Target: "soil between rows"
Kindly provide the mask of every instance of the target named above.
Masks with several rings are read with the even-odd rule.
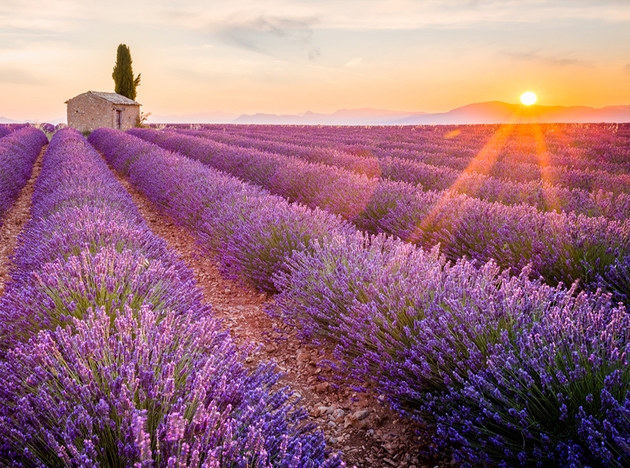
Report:
[[[327,380],[332,376],[324,362],[332,357],[330,350],[315,347],[299,340],[294,330],[264,313],[264,307],[273,301],[272,297],[262,294],[247,286],[222,277],[215,260],[202,253],[193,235],[160,213],[146,197],[130,185],[128,181],[113,171],[118,180],[129,192],[149,226],[155,234],[163,238],[169,245],[193,271],[198,285],[216,315],[222,319],[234,340],[241,349],[254,348],[246,362],[255,365],[260,362],[276,361],[279,370],[284,374],[282,381],[301,397],[301,405],[308,409],[309,419],[325,432],[328,447],[334,452],[341,451],[346,465],[361,468],[383,467],[418,468],[451,465],[441,457],[428,456],[431,435],[414,424],[402,419],[382,403],[383,399],[369,393],[357,393],[351,388],[352,382],[332,386]],[[19,234],[30,218],[30,210],[35,182],[40,172],[45,146],[38,157],[32,175],[13,206],[7,213],[0,228],[0,297],[3,292],[12,267],[10,258],[15,251]]]
[[[35,181],[38,177],[41,171],[42,161],[47,145],[45,145],[42,149],[34,165],[33,171],[29,180],[20,193],[16,201],[6,214],[0,227],[0,297],[2,296],[6,284],[10,277],[10,273],[12,266],[10,259],[16,249],[18,236],[26,223],[30,218],[30,212]]]
[[[353,390],[351,381],[340,385],[332,385],[327,381],[333,375],[324,363],[331,358],[331,350],[314,347],[298,339],[296,331],[265,313],[264,308],[274,299],[248,286],[222,277],[216,262],[201,250],[192,233],[159,212],[152,202],[112,169],[118,180],[129,192],[151,230],[164,239],[194,273],[197,284],[202,290],[206,302],[212,305],[214,313],[223,320],[240,349],[254,348],[246,362],[254,365],[260,362],[275,361],[284,375],[282,382],[300,395],[302,406],[307,408],[310,420],[325,432],[328,447],[334,452],[341,451],[346,465],[361,468],[420,468],[452,465],[441,456],[430,455],[431,434],[417,425],[402,419],[383,403],[383,397]]]

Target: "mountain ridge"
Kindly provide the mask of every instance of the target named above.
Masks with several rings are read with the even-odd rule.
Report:
[[[481,103],[476,103],[456,108],[447,112],[430,114],[416,115],[399,120],[396,124],[488,124],[511,123],[584,123],[615,122],[630,122],[630,105],[607,106],[602,108],[595,108],[587,106],[548,106],[538,105],[526,106],[519,104],[511,104],[498,101],[492,101]]]
[[[630,122],[630,105],[618,105],[595,108],[587,106],[553,106],[533,105],[528,107],[520,104],[512,104],[499,101],[488,101],[488,102],[468,104],[446,112],[436,113],[392,111],[381,109],[341,109],[329,114],[321,114],[308,111],[303,114],[286,114],[282,115],[262,113],[240,115],[231,123],[252,124],[303,124],[354,125],[411,125],[434,124],[488,124],[511,123],[587,123],[610,122]]]
[[[555,106],[533,105],[528,107],[520,104],[513,104],[500,101],[489,101],[485,102],[468,104],[445,112],[431,113],[415,111],[403,111],[369,108],[343,108],[330,113],[319,113],[308,111],[301,114],[274,114],[270,113],[238,114],[218,111],[181,115],[156,115],[149,118],[149,123],[181,123],[195,124],[212,123],[307,125],[428,125],[528,123],[571,123],[630,122],[630,105],[614,105],[597,108],[586,106]],[[0,124],[31,122],[34,121],[15,120],[0,116]],[[49,122],[56,123],[66,121],[60,118]]]

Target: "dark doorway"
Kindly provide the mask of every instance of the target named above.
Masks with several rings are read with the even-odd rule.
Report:
[[[116,128],[120,130],[122,129],[122,110],[116,110]]]

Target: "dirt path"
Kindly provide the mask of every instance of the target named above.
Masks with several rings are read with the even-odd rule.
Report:
[[[197,282],[216,314],[224,320],[238,346],[254,345],[260,348],[247,359],[251,363],[274,360],[285,375],[283,382],[299,393],[311,419],[325,432],[328,446],[334,451],[341,451],[348,466],[371,468],[388,467],[413,468],[442,466],[447,464],[442,457],[435,459],[426,455],[430,438],[416,426],[399,418],[397,414],[385,407],[378,396],[354,392],[348,384],[334,389],[326,380],[328,372],[321,362],[330,357],[330,352],[300,342],[296,337],[296,332],[282,323],[269,317],[263,310],[265,304],[273,299],[235,282],[222,278],[215,261],[201,253],[192,234],[161,214],[148,199],[114,171],[118,179],[129,192],[153,232],[167,241],[170,247],[179,253],[184,261],[194,272]]]
[[[9,257],[12,256],[17,244],[17,238],[25,224],[30,218],[30,213],[34,184],[41,170],[42,157],[48,145],[44,145],[34,165],[33,173],[14,204],[7,213],[0,228],[0,297],[4,291],[5,285],[9,278],[9,274],[11,267],[11,263]]]

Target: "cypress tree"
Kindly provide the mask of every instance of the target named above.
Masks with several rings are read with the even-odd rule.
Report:
[[[137,93],[136,88],[140,85],[141,74],[134,78],[133,73],[131,56],[129,47],[124,44],[119,44],[117,51],[117,56],[115,65],[113,70],[112,77],[115,83],[115,92],[129,98],[130,99],[135,100]]]

